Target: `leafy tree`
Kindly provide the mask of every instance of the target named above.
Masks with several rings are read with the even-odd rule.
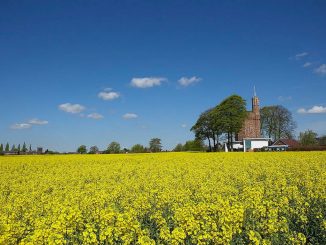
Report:
[[[175,152],[179,152],[183,151],[183,146],[180,142],[179,144],[177,144],[173,150]]]
[[[213,144],[213,149],[216,150],[217,148],[218,143],[218,139],[221,133],[221,128],[219,127],[218,120],[219,119],[214,111],[215,108],[213,108],[201,113],[196,123],[190,130],[194,132],[195,134],[196,139],[201,140],[206,140],[208,141],[209,151],[212,151],[212,148],[211,139]]]
[[[17,150],[15,144],[13,144],[11,150],[11,152],[16,152]]]
[[[121,148],[119,143],[115,141],[111,142],[107,148],[107,153],[113,154],[120,153],[120,150]]]
[[[7,152],[9,152],[10,148],[9,143],[6,143],[5,150]]]
[[[306,130],[308,131],[302,132],[300,133],[299,138],[300,144],[304,146],[313,146],[318,144],[317,139],[317,133],[316,133],[311,130]]]
[[[23,153],[27,152],[27,149],[25,141],[22,147],[22,152],[25,152]]]
[[[271,138],[275,141],[281,138],[293,138],[294,129],[296,128],[296,124],[293,119],[292,114],[289,110],[284,107],[280,105],[273,106],[269,106],[261,108],[260,112],[261,122],[261,130],[263,135],[267,137]]]
[[[157,138],[152,138],[149,143],[149,150],[152,152],[160,152],[162,150],[161,139]]]
[[[183,151],[206,151],[205,146],[202,140],[196,139],[194,140],[186,141],[185,145],[183,147]]]
[[[231,95],[220,103],[216,109],[215,114],[218,119],[218,124],[221,125],[221,131],[227,134],[228,142],[231,147],[231,151],[233,151],[233,140],[235,136],[239,133],[243,126],[245,120],[247,116],[246,106],[246,102],[241,96],[235,95]]]
[[[96,146],[91,146],[89,152],[90,154],[94,154],[98,152],[99,150],[100,149]]]
[[[0,153],[2,153],[4,149],[3,146],[3,144],[1,144],[0,147]]]
[[[87,149],[85,145],[82,145],[78,147],[77,152],[81,154],[86,154],[87,153]]]
[[[29,150],[29,152],[32,152],[32,148],[30,143]]]
[[[135,144],[137,145],[132,146],[131,151],[133,153],[141,153],[145,152],[144,146],[140,144]]]
[[[21,147],[19,143],[17,148],[18,149],[16,149],[19,154],[21,150]]]

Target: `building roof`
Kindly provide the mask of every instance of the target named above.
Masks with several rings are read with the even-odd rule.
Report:
[[[294,147],[299,146],[299,142],[293,139],[280,139],[278,140],[273,143],[273,146],[280,145],[288,145],[290,147]]]

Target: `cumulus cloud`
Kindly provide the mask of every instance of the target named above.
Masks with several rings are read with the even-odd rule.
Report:
[[[308,109],[302,108],[298,109],[298,111],[296,112],[303,114],[307,114],[305,113],[311,114],[315,114],[326,113],[326,107],[320,106],[313,106],[312,108]]]
[[[110,91],[113,89],[108,88],[106,89],[105,90],[105,91],[100,92],[98,95],[98,97],[104,100],[112,100],[116,99],[120,97],[120,94],[117,92]]]
[[[123,118],[127,120],[131,119],[135,119],[138,118],[138,115],[133,113],[127,113],[123,115]]]
[[[183,77],[178,80],[178,82],[180,85],[185,87],[198,82],[202,80],[201,78],[194,76],[193,77],[187,78],[188,77]]]
[[[59,110],[61,110],[68,113],[76,114],[81,112],[85,110],[85,107],[79,104],[78,104],[64,103],[66,104],[62,104],[58,106]]]
[[[36,118],[32,119],[28,121],[29,124],[38,125],[44,125],[48,124],[48,121],[44,120],[40,120]]]
[[[321,65],[317,68],[314,70],[314,73],[321,75],[326,75],[326,64],[323,64]]]
[[[11,129],[19,130],[22,129],[27,129],[32,127],[32,125],[28,123],[16,123],[12,125],[11,124]]]
[[[304,68],[310,67],[312,64],[311,62],[305,62],[303,65]]]
[[[148,88],[156,86],[160,86],[162,82],[167,81],[167,79],[162,77],[145,77],[141,78],[132,78],[131,82],[131,86],[138,88]]]
[[[97,120],[104,118],[102,117],[104,116],[98,113],[90,113],[92,114],[88,114],[87,117],[88,118],[94,119]]]

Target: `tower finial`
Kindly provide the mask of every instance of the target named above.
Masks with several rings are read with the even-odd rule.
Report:
[[[255,84],[254,87],[254,97],[256,97],[256,93]]]

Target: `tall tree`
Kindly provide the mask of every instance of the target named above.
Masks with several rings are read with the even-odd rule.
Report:
[[[21,149],[20,143],[19,145],[18,143],[17,152],[20,153]]]
[[[160,152],[162,149],[161,139],[157,138],[152,138],[149,143],[149,148],[151,152]]]
[[[121,148],[119,143],[115,141],[111,142],[107,148],[107,153],[113,154],[120,153],[120,150]]]
[[[27,152],[27,150],[26,143],[24,141],[22,148],[22,152],[25,152],[23,153]]]
[[[221,126],[222,124],[222,131],[227,134],[228,138],[228,142],[231,147],[231,151],[233,151],[233,141],[234,137],[238,134],[243,126],[245,118],[247,117],[246,104],[245,100],[240,96],[238,95],[231,95],[220,103],[215,113],[219,116],[219,120],[218,121]]]
[[[10,148],[9,143],[6,143],[5,150],[7,152],[9,152]]]
[[[263,135],[272,139],[275,140],[282,138],[293,138],[294,129],[296,128],[296,124],[293,119],[292,114],[289,110],[284,107],[280,105],[276,105],[274,106],[269,106],[261,108],[260,112],[261,120],[261,130]]]
[[[313,146],[318,144],[317,137],[317,133],[311,130],[306,130],[308,131],[302,132],[300,133],[299,138],[300,144],[304,146]]]
[[[196,139],[201,140],[206,140],[208,141],[209,151],[212,151],[212,149],[216,150],[216,146],[218,143],[218,139],[221,133],[221,129],[217,126],[218,118],[216,118],[216,113],[214,112],[214,108],[201,113],[196,123],[190,130],[194,132],[195,134]],[[213,148],[212,146],[213,143]]]
[[[29,150],[29,152],[32,152],[32,148],[30,143]]]
[[[89,152],[90,154],[94,154],[98,152],[99,150],[100,149],[96,146],[91,146]]]
[[[0,153],[3,153],[4,148],[3,150],[3,144],[1,144],[0,147]]]
[[[132,146],[131,151],[133,153],[141,153],[145,152],[145,149],[143,145],[139,144],[134,144],[136,145]]]
[[[183,151],[183,146],[180,142],[179,144],[177,144],[173,150],[175,152],[179,152]]]
[[[87,153],[87,149],[85,145],[82,145],[78,147],[77,152],[78,153],[83,154]]]
[[[16,152],[17,150],[15,144],[13,144],[11,150],[11,152]]]

